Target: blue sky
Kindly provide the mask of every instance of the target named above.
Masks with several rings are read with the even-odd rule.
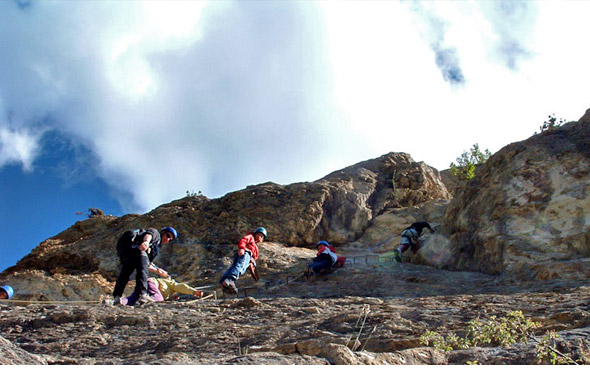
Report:
[[[353,1],[339,2],[317,1],[124,1],[0,1],[0,222],[8,235],[0,239],[0,271],[14,264],[40,242],[63,231],[86,216],[88,208],[97,207],[109,214],[143,213],[194,191],[212,198],[269,180],[282,184],[315,180],[337,169],[393,151],[410,153],[413,158],[442,170],[475,143],[494,152],[507,144],[530,137],[550,114],[576,121],[588,107],[590,35],[585,28],[590,2],[580,1]]]

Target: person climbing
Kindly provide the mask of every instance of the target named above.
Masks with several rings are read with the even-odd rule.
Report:
[[[411,225],[402,231],[401,235],[401,239],[400,246],[396,250],[397,254],[395,256],[396,261],[402,262],[402,254],[410,247],[414,255],[420,249],[420,242],[419,238],[424,228],[428,228],[431,233],[435,232],[431,227],[429,223],[425,221],[421,222],[415,222]]]
[[[167,244],[178,237],[177,231],[171,227],[164,227],[161,231],[151,228],[144,230],[127,231],[120,238],[117,244],[117,252],[119,256],[121,264],[121,269],[113,291],[114,305],[121,304],[121,297],[132,273],[136,270],[136,282],[135,291],[138,296],[138,303],[141,305],[153,301],[148,294],[148,272],[151,271],[165,277],[168,276],[167,272],[155,266],[152,261],[158,256],[161,245]]]
[[[232,264],[223,275],[220,280],[220,284],[222,285],[223,291],[232,294],[237,294],[238,290],[235,284],[239,277],[249,270],[255,281],[258,281],[258,274],[256,270],[256,260],[258,259],[259,249],[257,244],[263,242],[267,237],[267,230],[263,227],[258,227],[252,232],[247,233],[238,243],[238,250],[235,256]]]
[[[9,299],[14,295],[14,291],[12,287],[7,285],[3,285],[5,286],[0,286],[0,299]]]
[[[147,282],[148,284],[148,294],[154,302],[158,302],[171,299],[176,294],[185,294],[194,296],[196,298],[200,298],[203,296],[203,292],[191,287],[184,283],[179,283],[169,276],[165,278],[148,278]],[[139,298],[139,296],[135,290],[133,293],[126,298],[125,304],[131,306],[135,305]]]
[[[338,257],[335,252],[335,249],[326,241],[320,241],[316,244],[317,252],[316,257],[314,258],[312,263],[309,267],[313,272],[316,276],[323,272],[326,272],[332,269],[332,267],[337,263]]]

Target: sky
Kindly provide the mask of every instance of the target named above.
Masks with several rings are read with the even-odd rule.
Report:
[[[589,35],[586,27],[590,1],[155,1],[4,1],[0,2],[0,223],[6,234],[0,238],[0,271],[14,264],[44,240],[87,218],[88,208],[99,208],[111,216],[147,212],[160,205],[199,192],[212,199],[266,181],[284,184],[318,180],[332,171],[391,152],[403,152],[442,171],[475,144],[494,153],[506,145],[531,137],[549,116],[577,121],[590,106]]]

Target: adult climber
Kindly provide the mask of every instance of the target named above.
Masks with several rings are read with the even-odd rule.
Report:
[[[235,283],[248,269],[255,280],[258,280],[258,274],[256,270],[256,260],[258,259],[259,251],[258,244],[263,242],[266,238],[268,234],[266,229],[263,227],[258,227],[252,232],[247,233],[238,243],[238,250],[235,256],[232,264],[223,275],[220,280],[220,284],[222,285],[223,291],[232,294],[237,294],[238,290]]]
[[[310,268],[316,276],[321,273],[330,270],[335,265],[338,260],[338,257],[333,246],[332,246],[326,241],[320,241],[316,244],[317,252],[316,257],[314,258]]]
[[[9,299],[14,295],[14,291],[12,287],[7,285],[3,285],[5,286],[0,286],[0,299]]]
[[[151,271],[164,277],[168,276],[167,272],[153,265],[153,261],[157,256],[160,250],[161,245],[167,244],[178,237],[177,231],[171,227],[165,227],[159,231],[153,227],[146,230],[141,230],[127,231],[122,235],[117,244],[117,252],[119,256],[121,264],[121,269],[114,288],[113,295],[114,299],[113,304],[121,304],[121,297],[132,273],[136,271],[136,284],[134,292],[139,296],[137,302],[141,305],[153,301],[149,296],[148,291],[148,272]]]
[[[431,233],[435,232],[432,228],[429,223],[425,221],[415,222],[401,232],[401,241],[399,246],[396,250],[395,260],[402,263],[402,255],[409,247],[414,255],[419,249],[421,244],[419,239],[421,235],[424,228],[428,228]]]

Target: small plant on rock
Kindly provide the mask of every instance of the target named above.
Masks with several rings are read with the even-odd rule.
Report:
[[[104,216],[105,214],[101,209],[95,208],[90,208],[88,209],[89,215],[88,213],[88,218],[94,218],[100,216]]]
[[[554,130],[560,127],[566,123],[566,121],[565,120],[561,118],[557,119],[554,113],[553,115],[549,115],[547,120],[543,123],[541,127],[540,126],[541,133]]]
[[[577,365],[584,364],[590,364],[590,351],[581,339],[579,342],[579,347],[580,349],[576,357],[571,354],[564,354],[557,349],[557,342],[559,335],[553,331],[550,331],[543,336],[541,340],[537,340],[536,350],[539,363],[542,363],[547,360],[554,365],[569,365],[573,364]]]
[[[196,194],[194,191],[191,191],[187,190],[186,193],[186,197],[201,197],[203,196],[202,191],[199,190]]]
[[[501,346],[506,347],[516,343],[523,343],[531,339],[538,343],[535,347],[539,363],[548,361],[552,364],[590,364],[590,350],[581,339],[578,350],[575,356],[560,352],[557,348],[557,340],[558,336],[554,331],[546,333],[540,341],[533,336],[533,331],[542,325],[525,317],[521,311],[511,311],[504,317],[491,316],[489,320],[483,321],[479,318],[470,321],[463,337],[458,337],[454,332],[445,337],[436,332],[428,330],[420,337],[420,342],[427,346],[431,346],[444,351],[449,351],[479,346]],[[478,364],[477,360],[468,362],[468,364]]]
[[[460,157],[456,158],[457,164],[453,163],[450,164],[450,173],[462,180],[469,180],[474,178],[476,166],[483,164],[491,157],[491,152],[487,149],[483,152],[479,149],[479,145],[476,143],[468,152],[466,151],[462,153]]]
[[[479,318],[470,321],[466,330],[465,337],[461,338],[452,333],[445,337],[433,331],[428,331],[419,339],[423,344],[447,351],[478,346],[508,346],[514,343],[526,341],[532,330],[537,328],[541,325],[524,317],[522,311],[511,311],[506,316],[499,319],[495,316],[491,316],[489,320],[483,321]]]

